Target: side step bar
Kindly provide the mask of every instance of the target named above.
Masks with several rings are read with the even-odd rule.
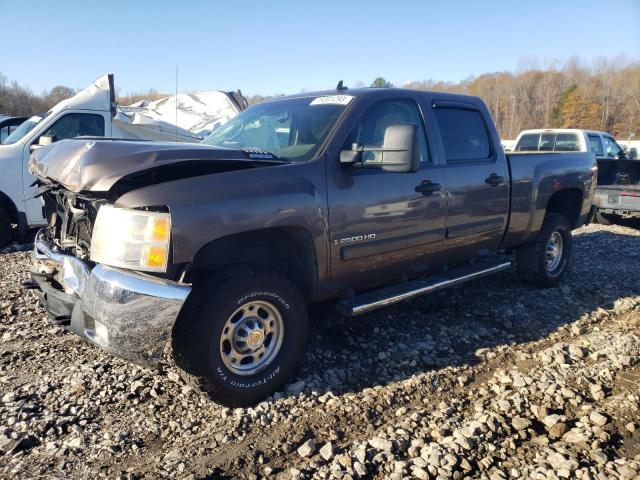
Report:
[[[355,316],[405,300],[421,295],[431,293],[452,286],[457,285],[491,274],[511,268],[513,262],[502,259],[492,259],[483,261],[467,266],[451,270],[445,273],[422,280],[415,280],[381,289],[363,293],[347,300],[340,301],[337,305],[337,311],[342,315],[349,317]]]

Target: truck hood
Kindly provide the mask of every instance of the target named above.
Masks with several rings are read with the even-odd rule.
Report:
[[[138,182],[138,186],[192,176],[271,165],[279,165],[286,162],[267,158],[253,159],[253,153],[199,144],[116,140],[93,138],[80,138],[69,140],[64,140],[35,150],[29,161],[29,171],[46,183],[57,183],[74,192],[87,191],[108,192],[118,181],[135,176]],[[179,168],[169,168],[175,165]]]

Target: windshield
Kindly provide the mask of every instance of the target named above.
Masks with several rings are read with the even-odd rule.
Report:
[[[302,162],[310,160],[318,150],[345,107],[354,97],[347,95],[331,95],[333,96],[312,97],[274,101],[256,105],[242,112],[225,124],[212,132],[202,143],[215,146],[237,149],[255,149],[271,153],[279,158],[291,161]]]
[[[28,133],[49,114],[42,116],[34,116],[30,118],[24,122],[6,138],[2,143],[4,145],[12,144],[15,143],[21,139]]]

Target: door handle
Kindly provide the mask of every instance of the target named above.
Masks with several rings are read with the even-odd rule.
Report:
[[[486,183],[494,187],[504,182],[504,177],[498,175],[494,173],[493,172],[490,176],[485,179],[485,183]]]
[[[437,183],[433,183],[428,180],[425,180],[419,185],[415,187],[415,192],[421,193],[425,196],[431,196],[435,192],[441,190],[441,185]]]

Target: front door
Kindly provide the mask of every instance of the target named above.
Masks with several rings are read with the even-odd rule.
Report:
[[[396,279],[406,273],[424,270],[438,263],[433,254],[444,239],[445,225],[445,181],[441,167],[434,164],[429,152],[423,117],[417,104],[412,98],[402,99],[393,98],[378,101],[365,110],[343,148],[350,148],[354,142],[360,146],[382,147],[386,127],[400,123],[412,123],[418,125],[420,170],[414,173],[385,172],[379,169],[366,169],[340,164],[337,158],[328,160],[336,162],[329,167],[328,184],[329,224],[331,243],[331,275],[336,289],[351,285],[372,286]],[[364,155],[376,155],[378,152],[365,152]]]

